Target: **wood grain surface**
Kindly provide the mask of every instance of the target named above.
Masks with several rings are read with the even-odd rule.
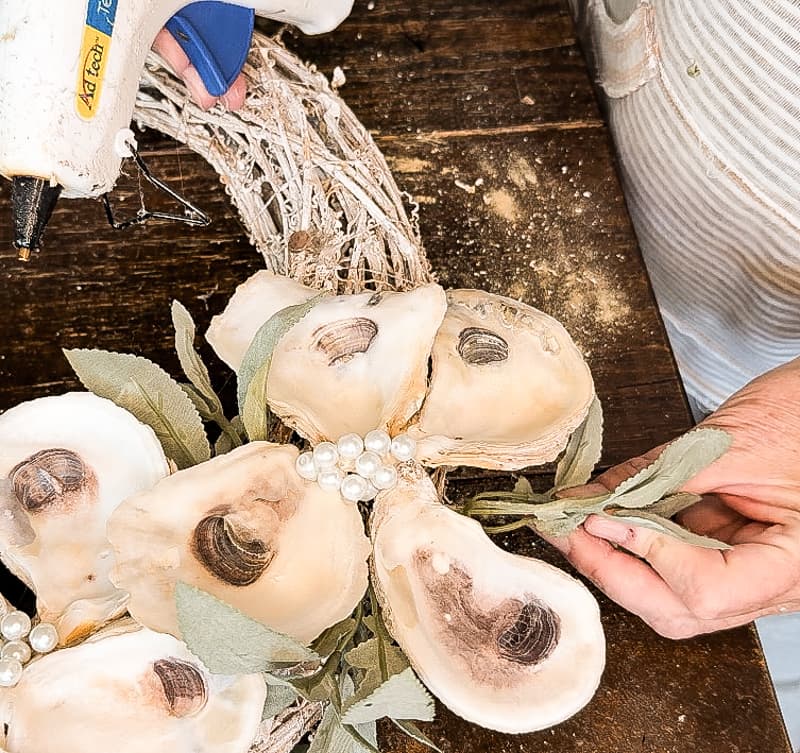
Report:
[[[428,257],[446,287],[479,287],[520,298],[562,320],[588,357],[607,416],[603,465],[619,462],[681,433],[692,423],[625,208],[606,132],[564,2],[431,0],[409,4],[393,0],[357,1],[352,17],[333,34],[311,39],[285,30],[285,43],[329,75],[339,65],[348,78],[340,94],[372,132],[387,157],[399,184],[415,198]],[[17,262],[11,242],[8,183],[0,187],[0,294],[3,307],[0,347],[0,410],[37,396],[78,388],[60,349],[94,346],[146,355],[178,376],[169,321],[169,303],[176,297],[188,307],[202,332],[239,282],[261,267],[213,171],[202,159],[158,134],[144,133],[139,146],[154,172],[214,217],[205,230],[157,224],[118,233],[107,226],[99,202],[61,200],[40,253],[27,266]],[[635,618],[600,596],[609,649],[608,665],[599,693],[582,713],[550,731],[518,737],[489,733],[457,719],[443,708],[428,732],[445,753],[521,752],[652,753],[786,753],[789,748],[754,631],[749,627],[677,643],[660,638]],[[449,486],[452,497],[512,483],[511,477],[460,471]],[[113,200],[122,212],[134,213],[138,200],[137,176],[130,166]],[[564,565],[553,551],[529,535],[506,540],[503,545]],[[235,383],[206,345],[201,346],[227,402],[232,405]],[[423,748],[385,728],[386,751],[417,751]]]

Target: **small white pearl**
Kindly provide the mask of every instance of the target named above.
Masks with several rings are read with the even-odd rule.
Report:
[[[302,453],[297,457],[295,465],[298,475],[304,479],[312,481],[316,480],[318,471],[314,459],[312,452],[308,451]]]
[[[27,614],[19,610],[15,610],[5,615],[0,622],[0,633],[8,640],[15,640],[25,637],[29,632],[31,628],[31,621]]]
[[[391,445],[391,439],[388,433],[381,429],[376,429],[367,433],[364,439],[365,448],[381,456],[385,455],[389,452]]]
[[[390,465],[382,465],[375,473],[372,478],[372,482],[378,490],[384,490],[393,488],[397,483],[397,471],[395,467]]]
[[[34,651],[38,653],[46,653],[54,649],[58,641],[58,636],[55,626],[49,623],[42,622],[34,627],[31,631],[29,637],[30,644]]]
[[[14,640],[5,643],[0,651],[0,659],[15,659],[24,664],[31,658],[31,648],[27,643],[21,640]]]
[[[342,480],[340,491],[343,497],[348,500],[354,502],[359,501],[366,490],[369,482],[363,476],[356,474],[349,474]]]
[[[0,687],[12,687],[16,685],[22,677],[23,669],[21,662],[19,660],[11,658],[0,658]]]
[[[359,501],[370,501],[374,499],[377,494],[379,490],[369,481],[367,481],[366,489],[362,494]]]
[[[338,491],[343,479],[343,474],[336,468],[326,469],[320,471],[317,478],[317,482],[321,489],[328,491]]]
[[[382,465],[380,457],[373,451],[368,450],[360,454],[355,463],[356,472],[366,478],[371,478],[377,470]]]
[[[324,441],[319,443],[313,450],[313,457],[316,467],[321,470],[331,468],[336,465],[339,455],[336,445],[331,442]]]
[[[362,439],[358,434],[350,433],[339,438],[337,442],[337,447],[340,457],[349,460],[354,460],[360,455],[364,448],[364,444]]]
[[[391,443],[391,453],[393,457],[402,462],[413,458],[416,450],[416,441],[406,434],[400,434],[393,439]]]

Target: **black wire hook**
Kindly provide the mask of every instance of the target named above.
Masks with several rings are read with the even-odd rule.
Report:
[[[133,144],[129,143],[127,145],[140,172],[149,183],[166,194],[187,210],[186,214],[182,215],[148,210],[142,205],[136,216],[130,219],[119,221],[115,218],[108,192],[102,196],[107,219],[113,228],[119,230],[135,225],[144,224],[150,219],[177,222],[191,226],[202,227],[208,226],[211,222],[211,218],[188,200],[180,195],[153,175]]]

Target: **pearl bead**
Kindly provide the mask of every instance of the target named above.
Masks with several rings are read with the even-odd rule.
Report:
[[[343,479],[343,474],[336,468],[326,469],[320,471],[317,478],[317,482],[321,489],[328,491],[338,491]]]
[[[414,457],[416,449],[416,441],[406,434],[400,434],[393,439],[391,443],[391,453],[393,457],[399,461],[407,461]]]
[[[12,687],[16,685],[22,677],[23,669],[21,662],[19,660],[11,658],[0,658],[0,687]]]
[[[49,623],[42,622],[34,627],[31,631],[29,637],[30,644],[34,651],[41,653],[46,653],[54,649],[58,641],[58,636],[55,626]]]
[[[366,488],[360,497],[360,501],[370,501],[374,499],[378,492],[378,489],[369,481],[367,481]]]
[[[302,478],[311,481],[316,480],[318,472],[312,452],[308,451],[302,453],[297,457],[295,465],[298,475]]]
[[[340,457],[349,460],[354,460],[360,455],[364,448],[364,444],[362,439],[358,434],[350,433],[339,438],[337,442],[337,447]]]
[[[349,474],[342,480],[340,491],[343,497],[348,500],[354,502],[359,501],[366,490],[369,482],[363,477],[357,474]]]
[[[366,478],[371,478],[381,465],[381,458],[373,451],[367,450],[359,455],[355,462],[356,472]]]
[[[372,482],[378,490],[392,489],[397,483],[397,471],[395,467],[390,465],[383,465],[376,471],[372,478]]]
[[[5,643],[0,651],[0,659],[15,659],[23,664],[31,658],[31,648],[27,643],[21,640],[14,640]]]
[[[385,455],[389,452],[391,445],[391,439],[388,433],[381,429],[376,429],[367,433],[364,439],[364,444],[366,449],[375,453],[381,456]]]
[[[329,469],[336,465],[339,458],[339,454],[336,446],[331,442],[324,441],[319,443],[313,450],[313,459],[318,469]]]
[[[29,632],[31,628],[31,621],[27,614],[18,610],[14,610],[5,615],[0,622],[0,633],[8,640],[15,640],[25,637]]]

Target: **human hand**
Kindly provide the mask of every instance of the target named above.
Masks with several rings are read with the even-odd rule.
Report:
[[[770,613],[800,610],[800,358],[753,380],[701,424],[726,430],[732,438],[732,446],[723,456],[687,483],[681,490],[701,495],[704,499],[677,516],[677,521],[691,530],[729,543],[734,548],[724,551],[694,547],[652,530],[591,515],[580,529],[564,538],[547,538],[569,561],[610,597],[666,637],[682,638],[740,625]],[[568,490],[569,496],[588,496],[616,487],[621,481],[652,462],[662,448],[608,470],[592,484]]]
[[[208,109],[219,102],[226,108],[230,110],[239,109],[244,104],[246,92],[246,85],[244,77],[240,74],[225,94],[220,97],[215,97],[208,92],[197,70],[179,44],[166,29],[162,29],[157,35],[153,44],[153,48],[172,69],[175,74],[183,80],[193,99],[201,108]]]

